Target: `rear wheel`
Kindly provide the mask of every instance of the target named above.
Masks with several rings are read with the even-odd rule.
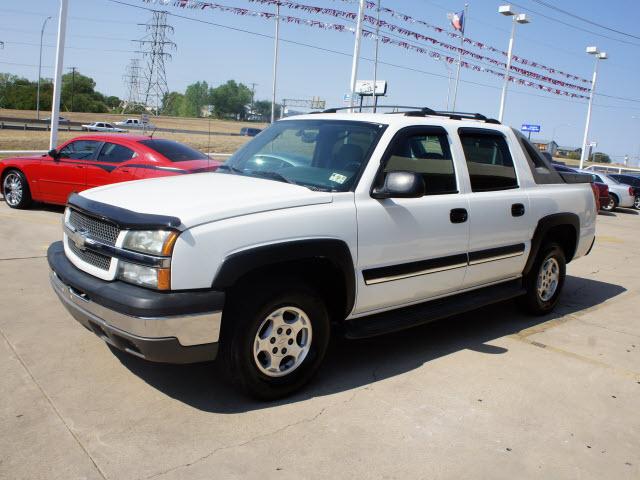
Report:
[[[231,382],[251,396],[264,400],[271,400],[291,394],[309,381],[317,371],[326,351],[330,334],[329,316],[323,299],[315,290],[301,282],[274,282],[270,286],[268,282],[243,287],[243,298],[231,299],[223,320],[220,356]]]
[[[640,210],[640,195],[638,196],[636,196],[634,202],[634,208]]]
[[[618,207],[618,202],[615,196],[609,194],[609,201],[602,204],[601,208],[602,210],[610,212],[614,210]]]
[[[541,248],[532,268],[523,281],[526,292],[525,296],[521,297],[520,302],[521,306],[528,312],[535,315],[543,315],[552,311],[556,306],[564,284],[566,272],[566,261],[563,249],[557,243],[546,243]]]
[[[32,201],[27,180],[23,173],[17,170],[10,170],[3,176],[2,187],[2,191],[5,201],[9,207],[17,209],[23,209],[28,208]]]

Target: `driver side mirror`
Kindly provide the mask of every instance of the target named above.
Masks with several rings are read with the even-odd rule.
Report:
[[[400,171],[394,171],[386,174],[383,187],[375,188],[371,194],[372,198],[378,199],[397,198],[418,198],[425,195],[426,191],[425,183],[422,175],[416,172]]]
[[[54,149],[49,150],[47,154],[56,161],[58,161],[60,155],[58,151],[54,148]]]

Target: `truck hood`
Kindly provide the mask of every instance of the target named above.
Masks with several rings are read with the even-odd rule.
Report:
[[[272,180],[228,174],[202,173],[151,179],[108,185],[84,191],[80,195],[88,199],[140,213],[179,217],[183,228],[189,228],[204,223],[267,211],[329,203],[333,202],[333,194],[326,192],[312,191],[305,187]]]

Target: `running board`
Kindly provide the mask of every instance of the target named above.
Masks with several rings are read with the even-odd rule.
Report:
[[[368,338],[409,328],[473,310],[488,305],[508,300],[526,294],[521,279],[511,281],[486,287],[455,295],[381,313],[345,321],[345,336],[351,339]]]

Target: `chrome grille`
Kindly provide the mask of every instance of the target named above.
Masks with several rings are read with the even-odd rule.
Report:
[[[68,241],[67,243],[71,251],[78,257],[83,261],[91,265],[104,270],[108,271],[110,267],[111,257],[106,256],[93,251],[85,250],[81,250],[77,247],[73,241]]]
[[[83,231],[87,231],[89,236],[94,239],[111,245],[115,245],[117,238],[119,234],[119,230],[117,226],[108,222],[86,215],[75,210],[71,209],[68,221],[69,224],[77,230]]]

